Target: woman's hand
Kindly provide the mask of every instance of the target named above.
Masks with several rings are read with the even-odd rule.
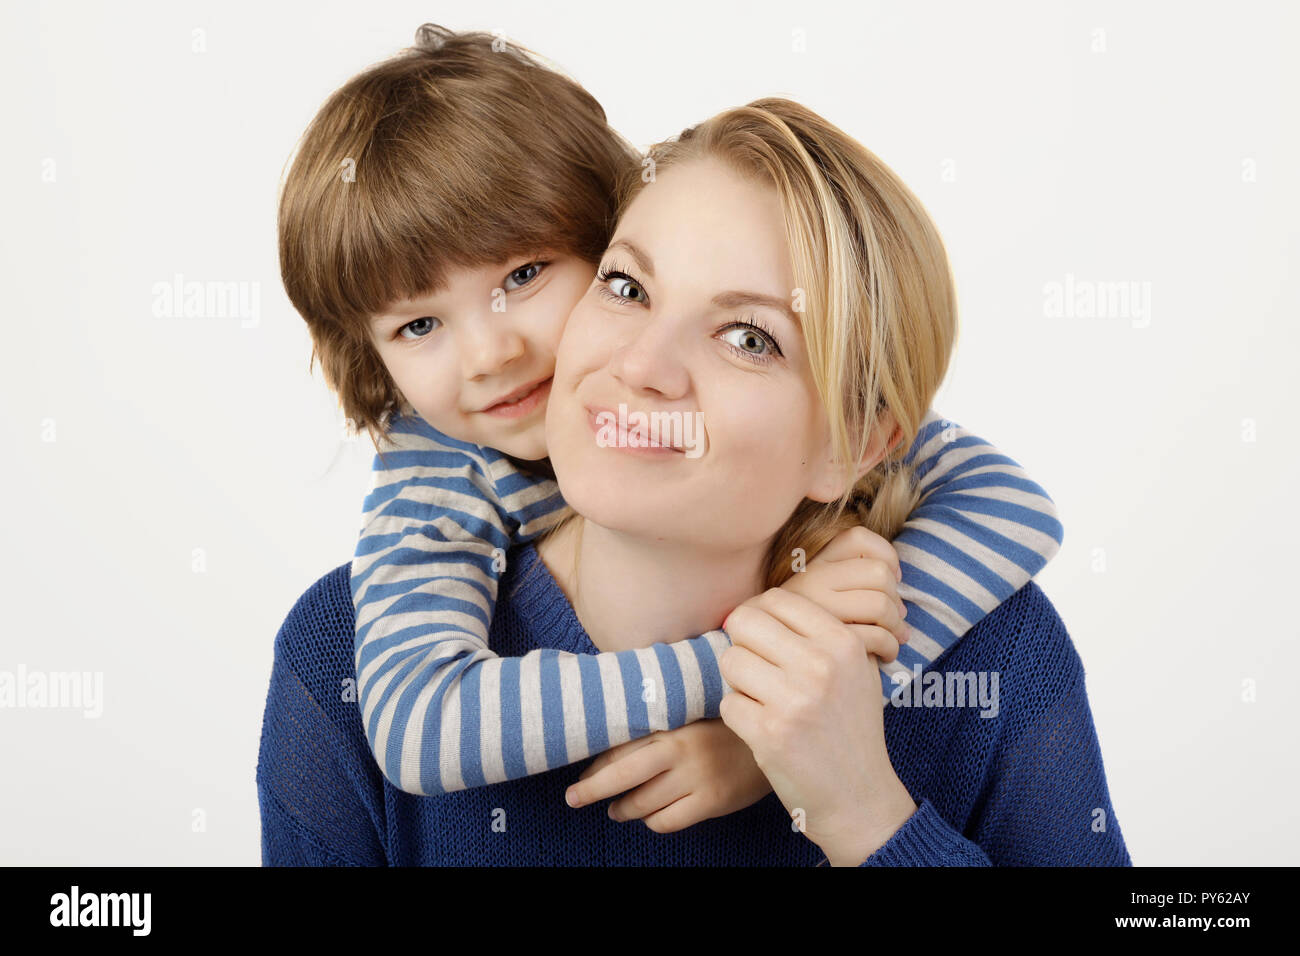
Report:
[[[754,804],[773,789],[757,766],[748,746],[719,719],[705,719],[668,731],[661,731],[617,746],[597,756],[565,794],[570,806],[578,807],[631,790],[609,807],[610,818],[620,821],[642,819],[650,829],[660,833],[675,832],[707,819],[726,815]]]
[[[721,701],[721,719],[749,746],[758,765],[801,830],[823,849],[832,865],[857,865],[876,851],[916,811],[916,805],[892,768],[884,743],[882,689],[876,657],[864,649],[864,632],[854,628],[879,628],[896,632],[902,621],[896,593],[898,559],[882,552],[881,544],[893,551],[886,540],[863,529],[853,529],[831,554],[871,585],[845,591],[844,621],[804,595],[774,587],[737,608],[723,624],[733,643],[720,659],[721,674],[733,690]]]

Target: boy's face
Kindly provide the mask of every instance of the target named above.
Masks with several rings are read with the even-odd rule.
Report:
[[[569,254],[541,253],[486,266],[452,270],[444,286],[423,298],[396,301],[370,319],[372,340],[400,392],[428,424],[452,438],[497,449],[518,459],[535,460],[546,457],[545,420],[557,347],[570,312],[594,280],[595,266]]]

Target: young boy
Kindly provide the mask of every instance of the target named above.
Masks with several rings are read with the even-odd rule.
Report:
[[[569,311],[588,287],[612,229],[616,182],[640,158],[607,124],[601,107],[580,86],[498,38],[425,26],[416,47],[355,77],[325,103],[304,136],[281,198],[280,259],[286,290],[311,329],[315,353],[348,418],[371,433],[379,452],[352,569],[358,698],[368,741],[387,780],[412,794],[437,794],[508,780],[562,766],[638,738],[716,716],[725,686],[716,661],[729,642],[721,630],[671,644],[585,656],[542,650],[514,660],[494,656],[486,641],[506,551],[549,528],[564,505],[545,461],[544,409],[558,341]],[[896,540],[911,640],[882,666],[884,690],[909,678],[1031,578],[1057,551],[1063,534],[1052,502],[1013,460],[931,412],[910,453],[925,495]]]

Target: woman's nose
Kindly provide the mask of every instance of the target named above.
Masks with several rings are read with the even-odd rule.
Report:
[[[617,348],[611,356],[610,373],[632,391],[652,390],[669,399],[680,398],[689,389],[689,375],[680,353],[680,342],[665,334],[667,323],[651,323],[642,329],[640,333]]]

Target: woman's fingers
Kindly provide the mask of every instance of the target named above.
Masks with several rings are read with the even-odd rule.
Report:
[[[761,721],[763,710],[762,704],[742,693],[734,691],[725,695],[720,702],[719,715],[728,728],[753,749],[754,745],[761,740]]]
[[[861,625],[855,624],[848,627],[860,639],[867,653],[873,655],[882,662],[889,663],[896,660],[900,649],[900,645],[894,634],[883,628],[872,625]]]
[[[753,699],[763,701],[777,699],[786,692],[786,687],[783,668],[770,662],[744,646],[734,644],[719,657],[719,671],[731,688]]]
[[[722,623],[734,647],[744,647],[771,664],[784,668],[797,662],[800,649],[795,635],[791,635],[787,626],[767,612],[761,605],[759,597],[755,597],[736,608]]]
[[[767,613],[786,628],[785,638],[781,643],[783,648],[791,648],[791,666],[796,669],[807,660],[807,649],[799,647],[797,641],[800,636],[825,651],[833,648],[845,637],[851,636],[842,620],[815,602],[783,588],[772,588],[752,600],[752,606]],[[887,596],[879,595],[871,601],[882,613],[889,602]],[[868,595],[876,592],[863,592]]]
[[[754,606],[766,612],[786,628],[782,646],[798,648],[797,642],[802,638],[811,643],[817,652],[832,661],[844,662],[851,651],[845,642],[851,642],[859,651],[873,654],[882,661],[890,662],[897,659],[899,642],[897,635],[905,626],[887,595],[872,591],[845,592],[864,605],[859,615],[847,615],[868,623],[848,624],[816,603],[782,588],[768,590],[753,601]],[[791,655],[795,663],[783,669],[783,680],[789,682],[791,675],[808,674],[813,654],[805,647]],[[749,691],[733,684],[736,689],[744,691],[762,704],[779,698]]]
[[[895,583],[891,580],[885,581],[880,589],[873,587],[858,587],[856,583],[872,575],[878,577],[889,572],[880,562],[871,562],[874,570],[864,573],[863,569],[853,567],[860,559],[850,559],[826,566],[827,570],[817,573],[812,569],[797,577],[807,579],[789,581],[781,586],[812,601],[846,624],[878,625],[892,632],[899,643],[905,642],[910,632],[904,623],[905,607],[897,597]]]

